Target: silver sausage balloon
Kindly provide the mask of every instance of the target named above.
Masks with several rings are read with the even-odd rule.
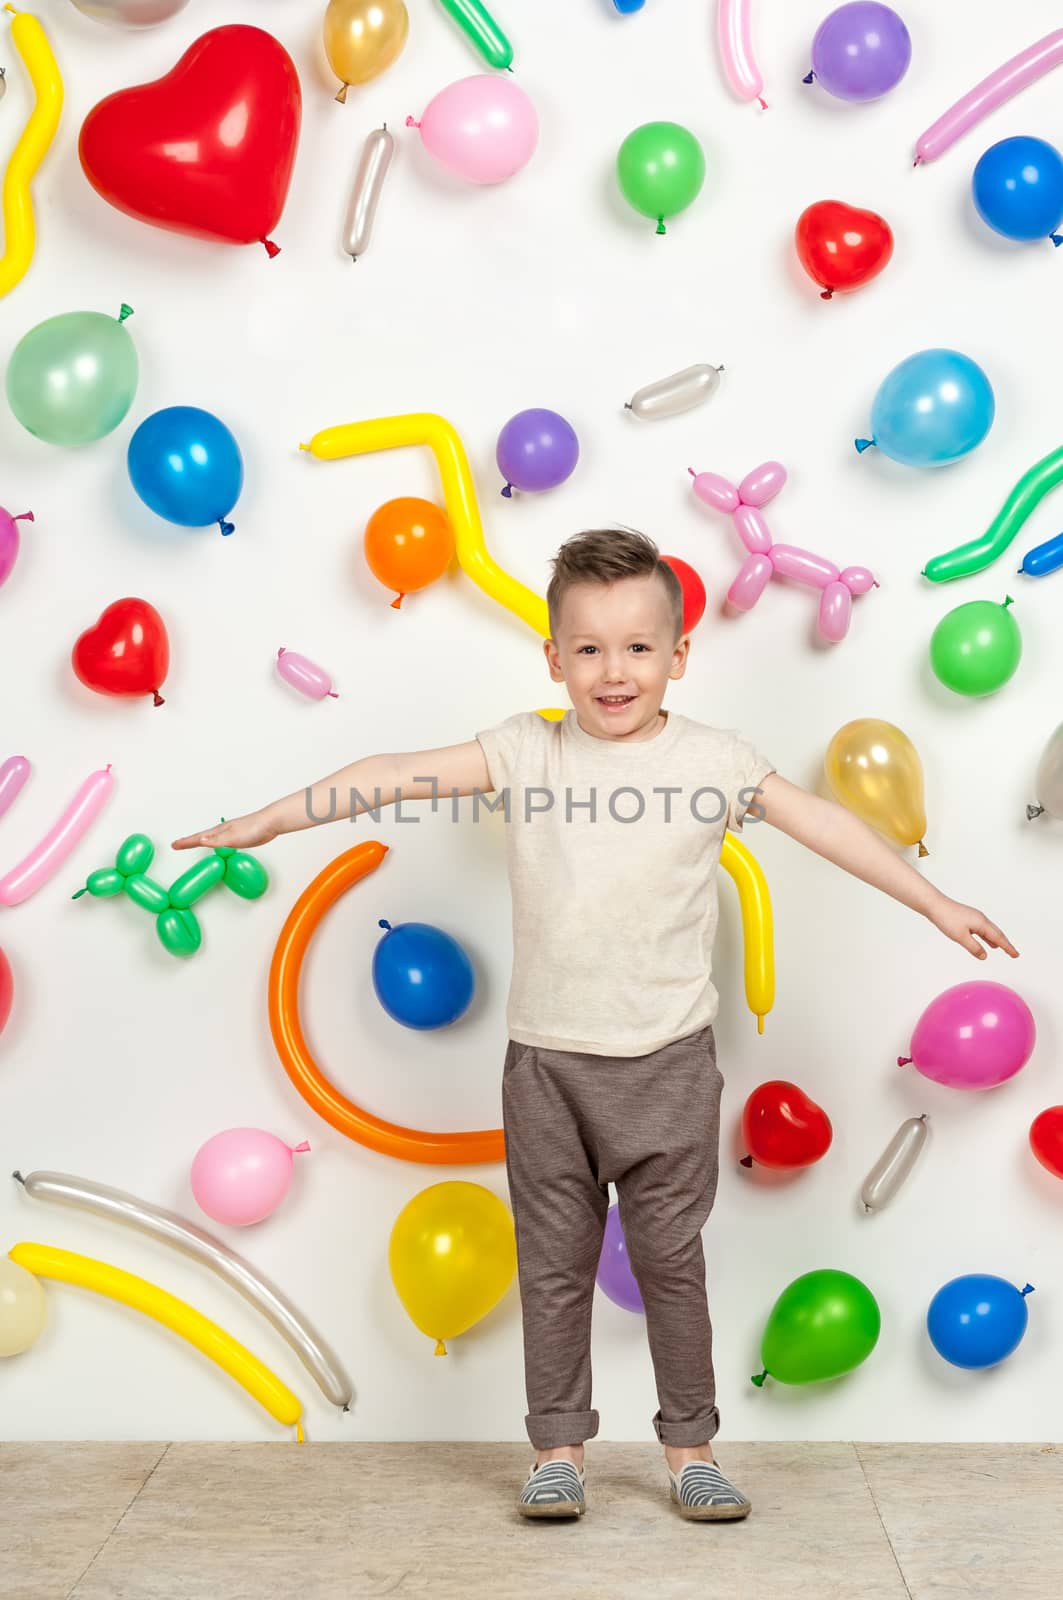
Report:
[[[1046,812],[1056,818],[1063,818],[1063,723],[1053,733],[1040,760],[1036,779],[1037,805],[1027,805],[1027,819],[1032,820]]]
[[[903,1122],[865,1180],[860,1194],[866,1214],[879,1209],[886,1205],[908,1177],[928,1137],[928,1122],[927,1113],[917,1117],[910,1118]]]
[[[76,1207],[136,1228],[206,1266],[231,1285],[261,1312],[293,1349],[324,1394],[336,1406],[349,1410],[353,1392],[351,1382],[329,1346],[280,1291],[221,1241],[172,1212],[96,1182],[49,1171],[34,1171],[24,1178],[17,1170],[13,1175],[30,1197]]]
[[[171,18],[183,9],[188,0],[72,0],[76,7],[86,15],[100,21],[113,22],[130,27],[148,27]]]
[[[369,243],[380,193],[394,153],[395,141],[385,125],[369,134],[365,141],[359,162],[344,227],[343,248],[355,260],[364,253]]]
[[[639,417],[648,420],[679,414],[709,399],[718,389],[723,368],[699,363],[639,389],[625,407]]]

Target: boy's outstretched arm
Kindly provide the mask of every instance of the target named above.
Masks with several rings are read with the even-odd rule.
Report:
[[[400,801],[491,791],[492,786],[484,753],[477,739],[462,743],[425,751],[377,754],[365,757],[312,784],[249,814],[173,841],[173,848],[181,849],[195,846],[249,848],[268,843],[278,835],[361,814]]]
[[[882,836],[843,806],[815,795],[772,772],[762,782],[749,815],[764,814],[762,819],[839,867],[927,917],[934,926],[982,960],[988,954],[979,940],[1016,958],[1018,952],[1003,932],[979,910],[948,898],[899,855]]]

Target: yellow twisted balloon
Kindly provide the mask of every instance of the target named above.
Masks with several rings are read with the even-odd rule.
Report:
[[[0,201],[3,215],[4,253],[0,260],[0,296],[5,295],[21,280],[31,263],[35,246],[35,227],[31,191],[32,180],[58,128],[63,102],[63,82],[43,26],[33,15],[16,13],[14,5],[6,4],[4,10],[14,15],[10,36],[25,64],[35,93],[35,104],[6,168]]]

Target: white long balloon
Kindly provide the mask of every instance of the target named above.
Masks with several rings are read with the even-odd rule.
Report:
[[[1059,724],[1047,744],[1039,764],[1036,781],[1037,804],[1027,806],[1027,819],[1031,820],[1045,813],[1056,818],[1063,818],[1063,724]]]
[[[907,1119],[899,1127],[885,1150],[865,1180],[861,1193],[865,1214],[880,1209],[887,1204],[908,1177],[928,1137],[928,1117],[924,1115]]]
[[[371,132],[365,140],[355,178],[344,226],[343,249],[355,260],[364,253],[369,244],[381,190],[394,153],[395,142],[386,125]]]
[[[170,19],[184,9],[188,0],[72,0],[76,7],[86,15],[96,20],[116,23],[129,27],[148,27]]]
[[[32,1198],[76,1207],[136,1228],[206,1266],[236,1289],[269,1320],[297,1355],[329,1401],[347,1411],[353,1396],[352,1384],[331,1348],[279,1290],[221,1241],[176,1214],[131,1195],[92,1181],[50,1171],[35,1171],[24,1177],[17,1171],[12,1175]]]

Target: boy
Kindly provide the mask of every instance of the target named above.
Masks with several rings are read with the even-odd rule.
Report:
[[[591,1409],[590,1325],[610,1182],[617,1188],[627,1248],[643,1299],[660,1406],[652,1422],[665,1453],[672,1499],[691,1520],[732,1520],[749,1514],[751,1501],[723,1475],[710,1446],[718,1426],[701,1233],[717,1189],[720,1090],[712,1025],[719,1001],[709,973],[717,914],[716,871],[725,828],[739,831],[749,810],[837,865],[912,908],[981,960],[987,945],[1018,955],[1003,933],[979,911],[946,898],[855,815],[786,781],[747,739],[660,709],[668,682],[683,677],[691,641],[683,633],[680,583],[649,537],[623,529],[581,533],[560,547],[547,595],[551,636],[543,645],[552,681],[565,684],[573,706],[560,723],[522,712],[468,742],[434,751],[371,756],[252,815],[176,841],[174,846],[257,845],[320,819],[351,815],[350,791],[408,799],[495,789],[506,801],[507,863],[512,892],[514,950],[502,1091],[508,1183],[516,1228],[528,1409],[526,1428],[537,1455],[517,1502],[526,1517],[573,1517],[585,1512],[584,1441],[597,1433],[598,1413]]]

